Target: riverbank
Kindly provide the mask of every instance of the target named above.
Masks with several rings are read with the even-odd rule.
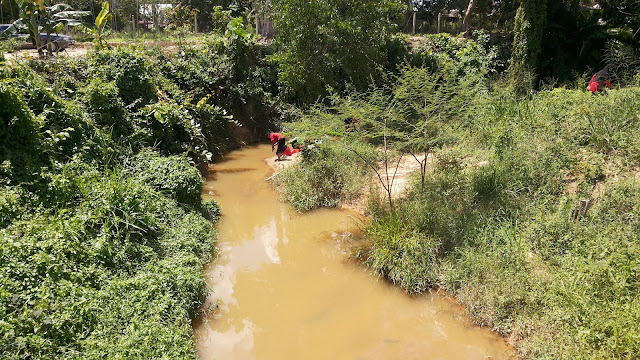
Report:
[[[240,95],[235,91],[251,82],[269,83],[258,77],[269,73],[234,72],[237,62],[256,58],[255,67],[262,58],[257,48],[238,55],[236,51],[248,45],[243,38],[226,39],[216,35],[172,55],[139,46],[92,52],[78,58],[30,59],[0,63],[0,320],[0,353],[5,359],[44,358],[196,358],[191,322],[208,292],[201,270],[215,252],[215,224],[220,212],[214,201],[201,201],[202,180],[198,171],[212,157],[237,144],[257,139],[270,125],[270,115],[264,110],[272,106],[258,85]]]
[[[637,203],[640,136],[638,132],[640,88],[626,88],[595,96],[584,91],[560,89],[540,92],[524,99],[498,91],[478,96],[467,112],[444,126],[439,136],[451,139],[433,149],[434,159],[427,167],[423,183],[418,171],[404,196],[392,197],[393,209],[385,198],[373,198],[370,206],[371,222],[366,228],[369,244],[355,255],[376,272],[411,293],[421,293],[437,286],[453,294],[467,309],[478,324],[486,325],[508,338],[525,358],[632,358],[638,353],[639,291],[637,279],[640,259],[637,232],[640,210]],[[368,152],[360,147],[366,134],[348,134],[336,139],[334,133],[324,139],[324,154],[339,154],[335,156],[316,156],[290,172],[301,177],[285,176],[284,195],[289,201],[322,198],[316,191],[330,195],[336,202],[347,203],[353,196],[344,186],[363,164],[376,157],[359,156]],[[298,129],[339,129],[343,125],[338,104],[332,114],[310,114],[301,125],[289,124],[291,133]],[[330,182],[315,183],[306,175],[319,176],[326,167],[331,168]],[[361,175],[366,188],[367,181],[379,182],[380,178],[372,173]],[[363,128],[373,127],[363,115]],[[358,107],[351,102],[344,106],[350,111]],[[392,170],[397,155],[387,163]]]

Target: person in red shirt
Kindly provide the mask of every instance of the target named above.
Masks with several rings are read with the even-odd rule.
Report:
[[[269,137],[272,145],[272,152],[276,146],[277,144],[276,156],[277,154],[277,161],[280,161],[282,156],[285,151],[287,147],[286,144],[286,140],[283,134],[275,132],[276,133],[270,133]]]
[[[298,148],[293,149],[286,145],[286,139],[283,134],[279,133],[270,133],[269,137],[272,145],[272,152],[277,144],[276,156],[277,154],[277,161],[281,161],[281,155],[290,156],[300,151],[300,149]]]
[[[603,69],[598,72],[594,74],[589,82],[587,89],[594,94],[603,90],[605,86],[611,89],[613,85],[609,79],[609,67],[608,63]]]

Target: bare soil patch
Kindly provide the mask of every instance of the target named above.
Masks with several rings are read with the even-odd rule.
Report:
[[[77,43],[56,54],[56,57],[77,57],[86,55],[89,50],[93,47],[93,43],[85,42],[83,43]],[[36,49],[24,49],[14,52],[5,54],[5,58],[8,59],[17,61],[38,58],[38,53]],[[175,41],[145,41],[144,44],[147,47],[158,47],[163,48],[166,53],[174,53],[177,49]],[[137,44],[137,42],[111,42],[108,43],[110,47],[115,48],[119,46],[127,46]]]

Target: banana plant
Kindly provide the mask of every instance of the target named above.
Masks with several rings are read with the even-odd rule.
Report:
[[[21,30],[26,30],[32,43],[38,51],[40,57],[44,57],[44,53],[45,49],[51,52],[55,50],[46,46],[50,41],[50,34],[60,32],[65,25],[72,26],[80,25],[78,18],[91,14],[90,12],[82,11],[72,11],[70,5],[64,4],[56,4],[48,6],[53,0],[15,0],[20,10],[18,20],[14,21],[5,31],[6,34],[13,34]],[[44,45],[42,44],[41,31],[46,32],[46,41]]]
[[[39,54],[42,58],[44,55],[44,51],[41,45],[41,40],[39,34],[40,27],[39,22],[42,15],[46,10],[46,6],[43,0],[15,0],[19,8],[19,18],[14,22],[5,30],[5,34],[13,34],[17,32],[21,29],[26,29],[29,35],[31,41],[38,51]]]
[[[50,47],[47,45],[51,43],[51,34],[56,34],[61,32],[65,26],[78,26],[83,23],[78,19],[91,14],[91,12],[85,11],[74,11],[70,5],[62,3],[47,7],[41,22],[44,34],[46,32],[46,49],[52,53],[56,51],[56,46]]]
[[[85,25],[80,26],[81,30],[89,34],[93,35],[95,44],[98,49],[109,47],[104,37],[105,33],[104,30],[106,25],[108,21],[112,19],[112,14],[109,9],[109,2],[105,1],[102,5],[102,9],[96,18],[93,27],[89,27]]]

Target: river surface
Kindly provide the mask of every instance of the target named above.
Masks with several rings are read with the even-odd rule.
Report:
[[[411,297],[401,290],[374,276],[358,263],[349,259],[350,234],[357,232],[361,223],[358,215],[335,209],[323,209],[301,214],[287,204],[280,202],[279,197],[265,180],[273,171],[264,160],[272,154],[269,145],[259,145],[232,152],[221,161],[213,165],[204,188],[204,197],[214,197],[222,207],[222,218],[218,225],[219,235],[219,257],[205,268],[205,277],[213,290],[207,301],[212,310],[208,316],[193,325],[199,359],[235,360],[304,359],[513,359],[514,353],[501,337],[484,328],[474,326],[460,307],[450,300],[436,294]]]

